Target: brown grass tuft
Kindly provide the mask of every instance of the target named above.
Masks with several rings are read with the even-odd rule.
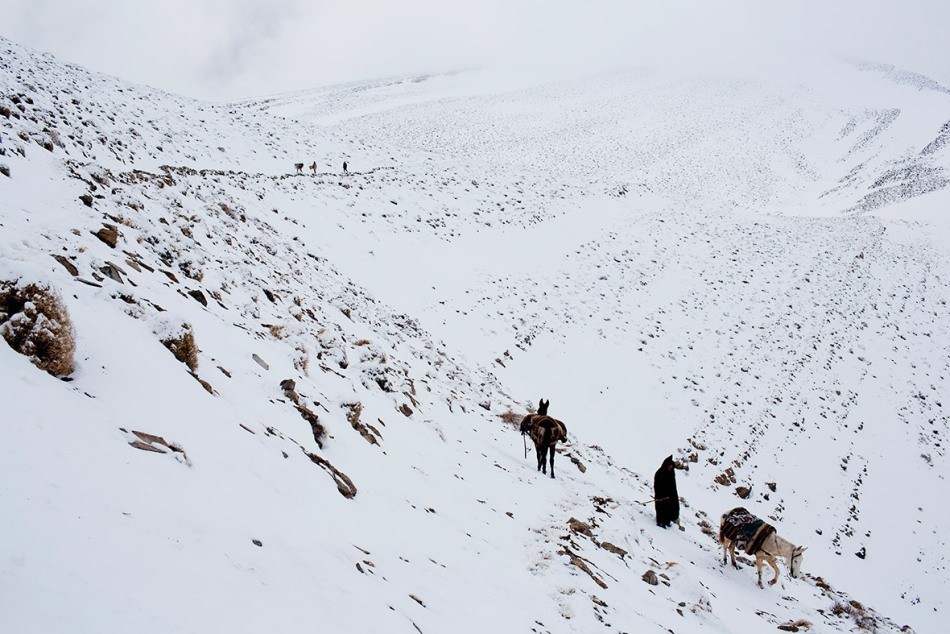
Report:
[[[510,409],[509,410],[498,415],[501,420],[506,423],[515,426],[519,426],[525,414],[520,414]]]
[[[75,331],[64,304],[55,291],[47,286],[33,283],[23,285],[19,282],[3,281],[0,285],[0,334],[14,350],[28,357],[34,365],[56,377],[66,376],[74,372]]]
[[[183,333],[178,336],[162,340],[161,342],[175,357],[179,361],[183,363],[193,372],[197,370],[198,364],[198,351],[193,332],[189,324],[185,324]]]

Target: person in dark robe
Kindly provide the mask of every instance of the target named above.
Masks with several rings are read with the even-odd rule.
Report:
[[[679,500],[676,486],[674,461],[671,455],[664,460],[661,466],[656,472],[654,478],[654,496],[657,519],[657,525],[664,528],[668,527],[673,523],[678,523],[679,515]]]

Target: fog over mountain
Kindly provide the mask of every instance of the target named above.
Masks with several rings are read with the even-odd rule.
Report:
[[[0,34],[81,64],[167,90],[215,100],[242,98],[334,83],[409,73],[439,72],[474,67],[500,68],[530,78],[540,73],[583,74],[616,67],[672,65],[691,67],[774,67],[776,71],[799,67],[803,60],[843,57],[895,64],[950,84],[950,47],[944,32],[950,20],[950,5],[939,0],[912,0],[897,3],[878,0],[807,1],[779,3],[678,0],[603,0],[596,2],[517,0],[409,0],[397,3],[366,0],[339,2],[220,0],[121,1],[9,0],[5,5]]]

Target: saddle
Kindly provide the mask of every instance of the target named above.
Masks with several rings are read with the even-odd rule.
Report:
[[[776,532],[775,527],[754,516],[746,508],[738,507],[731,511],[724,517],[721,532],[722,536],[734,542],[750,556],[761,550],[762,545],[767,538]]]

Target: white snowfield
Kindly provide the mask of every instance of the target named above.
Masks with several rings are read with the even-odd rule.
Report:
[[[100,75],[0,39],[0,281],[46,280],[62,295],[75,327],[77,369],[68,382],[55,379],[0,343],[0,632],[596,632],[945,631],[950,587],[947,433],[950,386],[950,91],[925,77],[885,66],[830,64],[819,73],[786,79],[677,76],[641,69],[519,88],[475,72],[359,83],[231,104],[206,104]],[[724,568],[716,537],[721,513],[741,505],[775,525],[780,535],[807,548],[800,576],[759,590],[750,557]],[[570,431],[549,479],[526,457],[516,422],[543,396]],[[687,468],[677,471],[682,530],[655,526],[651,474],[671,452]],[[160,342],[191,331],[199,349],[194,377]],[[116,229],[115,247],[96,234],[108,224]]]

